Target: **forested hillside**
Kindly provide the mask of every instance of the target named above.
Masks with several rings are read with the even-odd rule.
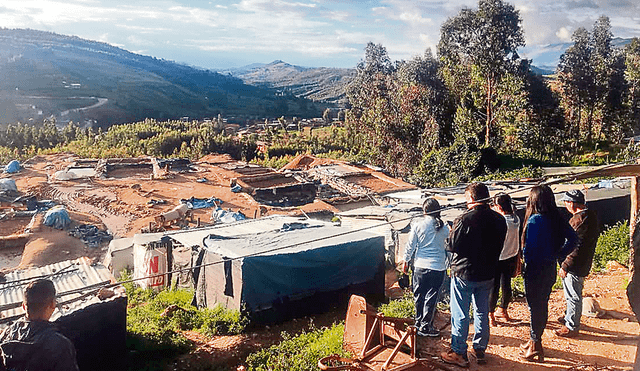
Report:
[[[185,116],[193,118],[213,117],[220,113],[226,117],[237,116],[242,118],[289,115],[304,117],[318,116],[326,106],[270,89],[247,85],[237,78],[168,61],[140,55],[103,43],[40,31],[0,29],[0,107],[3,113],[0,117],[0,124],[29,120],[40,121],[52,115],[59,122],[93,123],[103,127],[116,123],[132,122],[146,118],[175,119]]]
[[[246,84],[275,88],[283,92],[289,93],[316,101],[337,103],[343,105],[347,103],[346,88],[355,75],[355,69],[335,68],[313,68],[296,66],[278,60],[268,64],[229,70],[232,75],[242,79]]]

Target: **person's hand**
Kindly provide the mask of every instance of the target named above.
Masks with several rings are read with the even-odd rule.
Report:
[[[567,272],[562,268],[560,268],[559,273],[560,277],[562,278],[566,278],[567,274]]]

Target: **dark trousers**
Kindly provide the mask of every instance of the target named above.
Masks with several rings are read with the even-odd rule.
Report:
[[[414,268],[413,275],[413,291],[416,310],[415,325],[418,332],[425,332],[432,328],[433,319],[435,314],[439,290],[443,282],[445,271],[440,271],[421,268]]]
[[[494,278],[494,284],[490,296],[490,312],[494,312],[497,304],[500,290],[502,290],[502,294],[500,302],[500,307],[506,310],[513,297],[512,296],[511,279],[515,269],[517,256],[504,260],[500,260],[497,265],[496,274]]]
[[[555,262],[550,262],[542,266],[529,267],[525,267],[524,279],[525,295],[529,309],[531,318],[531,339],[534,341],[540,341],[548,319],[548,303],[551,291],[556,279],[556,266]]]

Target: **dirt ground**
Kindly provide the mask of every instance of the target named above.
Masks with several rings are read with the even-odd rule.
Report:
[[[610,271],[589,276],[585,282],[584,295],[594,297],[607,312],[605,318],[591,318],[583,316],[581,332],[577,338],[566,339],[555,336],[553,330],[561,326],[556,320],[564,311],[564,300],[562,290],[553,291],[549,306],[549,321],[543,337],[543,344],[545,348],[545,363],[526,362],[519,359],[519,346],[529,338],[529,315],[524,298],[518,298],[511,304],[509,312],[516,321],[512,323],[498,322],[496,327],[492,327],[486,365],[479,366],[470,355],[470,370],[502,371],[507,370],[529,370],[533,371],[570,369],[577,370],[631,370],[636,350],[636,344],[640,330],[637,322],[628,304],[624,288],[628,281],[628,271],[624,268],[617,268]],[[304,318],[278,325],[254,330],[246,334],[235,336],[216,336],[209,340],[196,333],[184,333],[196,346],[194,351],[175,360],[171,365],[171,370],[192,370],[205,369],[213,365],[232,370],[244,365],[244,360],[251,353],[277,343],[281,340],[280,332],[297,333],[308,328],[311,322],[317,327],[328,326],[344,320],[345,310],[337,310],[312,318]],[[442,329],[440,338],[418,338],[419,356],[423,358],[434,357],[447,348],[450,342],[450,316],[448,312],[438,312],[435,325]],[[447,365],[449,369],[462,369],[455,366]],[[390,289],[398,291],[397,286]]]
[[[249,218],[275,214],[299,215],[322,210],[337,211],[330,205],[319,200],[299,208],[278,208],[262,206],[245,193],[233,193],[230,188],[231,181],[244,171],[253,170],[242,163],[234,160],[227,155],[209,155],[192,165],[195,171],[169,171],[160,179],[152,179],[151,170],[142,168],[120,169],[107,173],[107,178],[98,178],[57,181],[53,176],[57,171],[65,169],[79,159],[70,153],[42,156],[37,156],[22,164],[21,172],[0,177],[10,177],[15,180],[18,190],[24,195],[35,195],[38,200],[53,200],[65,206],[70,213],[73,222],[98,225],[107,230],[115,237],[131,237],[153,222],[155,217],[179,204],[181,199],[215,197],[223,201],[221,208],[242,212]],[[77,239],[50,228],[41,228],[33,233],[21,258],[22,248],[13,248],[0,251],[0,271],[33,265],[39,266],[84,256],[102,260],[107,246],[97,249],[89,249]],[[7,236],[23,232],[30,218],[0,221],[0,236]],[[211,216],[213,208],[194,210],[190,227],[212,224]],[[154,204],[149,201],[159,201],[163,204]],[[170,225],[171,230],[179,227]]]

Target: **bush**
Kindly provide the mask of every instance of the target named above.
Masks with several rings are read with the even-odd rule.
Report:
[[[177,354],[184,353],[190,350],[192,345],[189,340],[182,335],[181,331],[192,330],[199,332],[207,336],[218,334],[240,334],[246,327],[249,321],[237,311],[232,311],[221,307],[198,309],[190,304],[193,297],[193,292],[189,290],[177,289],[168,289],[157,292],[150,289],[142,289],[130,282],[123,284],[127,292],[128,298],[127,323],[127,346],[133,356],[134,364],[132,369],[141,369],[145,366],[144,362],[137,360],[154,360],[155,364],[161,365]],[[128,281],[132,276],[126,272],[121,275],[121,281]],[[172,306],[176,309],[163,315],[164,310]]]
[[[344,330],[344,324],[335,324],[330,328],[326,328],[316,329],[293,336],[285,332],[282,333],[283,340],[278,344],[249,355],[246,360],[249,370],[262,371],[291,371],[318,370],[317,363],[320,358],[334,354],[336,354],[346,357],[350,357],[342,348],[342,338]]]
[[[402,298],[394,300],[390,300],[388,304],[383,304],[378,307],[377,310],[382,313],[386,316],[390,317],[405,318],[415,318],[415,307],[413,295],[410,291],[406,291]]]
[[[478,176],[484,170],[480,167],[481,161],[481,154],[479,149],[475,146],[462,141],[458,141],[449,147],[445,147],[425,153],[420,163],[409,178],[409,182],[423,186],[448,186],[466,182]]]
[[[604,269],[608,261],[614,260],[626,266],[628,266],[630,254],[630,234],[628,222],[619,222],[608,228],[599,236],[596,247],[593,263],[592,270],[596,271],[600,271]]]

